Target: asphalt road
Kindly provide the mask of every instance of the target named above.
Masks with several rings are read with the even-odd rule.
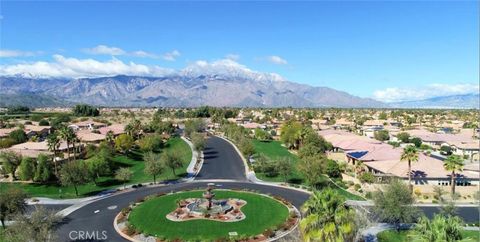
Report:
[[[224,181],[215,183],[219,188],[256,190],[262,193],[283,197],[299,208],[308,198],[309,195],[299,191],[278,187],[256,184],[246,181],[243,162],[235,150],[229,143],[222,139],[217,137],[210,137],[207,142],[207,146],[205,150],[205,162],[200,172],[194,182],[173,184],[159,187],[147,187],[139,188],[133,191],[116,194],[94,202],[87,205],[79,209],[67,216],[59,227],[58,232],[59,241],[126,241],[116,233],[113,227],[113,221],[115,216],[119,213],[122,208],[126,207],[132,202],[151,194],[170,192],[199,188],[204,189],[208,182],[206,179],[221,179],[236,180],[231,182]],[[457,209],[459,214],[466,222],[478,221],[479,215],[479,208],[471,207]],[[420,207],[425,214],[430,217],[439,210],[433,207]],[[90,235],[86,238],[86,233]]]
[[[203,153],[204,155],[204,162],[202,167],[199,173],[196,178],[196,180],[214,179],[226,179],[240,181],[246,181],[245,168],[241,158],[232,145],[219,137],[211,136],[207,140],[206,148]]]
[[[204,190],[208,182],[192,182],[190,183],[182,183],[160,187],[139,188],[133,192],[128,192],[115,195],[89,204],[77,210],[65,218],[64,223],[59,227],[58,235],[60,241],[126,241],[115,232],[113,225],[114,217],[119,213],[121,209],[128,206],[130,202],[137,200],[151,194],[200,188]],[[299,191],[244,182],[216,182],[217,188],[234,189],[246,189],[258,191],[262,193],[269,194],[276,196],[280,196],[292,202],[295,206],[299,207],[308,198],[308,194]],[[88,240],[78,240],[79,232],[99,235],[96,238]]]

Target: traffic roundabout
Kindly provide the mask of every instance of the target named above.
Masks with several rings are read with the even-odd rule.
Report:
[[[208,200],[204,200],[204,190],[185,190],[169,194],[161,193],[148,196],[140,199],[120,211],[115,218],[114,226],[117,233],[125,239],[132,241],[192,241],[200,240],[204,241],[229,240],[260,241],[274,240],[287,234],[297,226],[300,216],[299,212],[291,203],[280,197],[276,197],[244,190],[221,189],[215,190],[214,194],[216,199],[211,202],[212,206],[210,210],[206,207],[200,212],[189,211],[188,206],[196,201],[201,201],[209,204]],[[225,210],[214,208],[216,202],[223,203]],[[227,201],[231,201],[232,205],[228,205]],[[239,203],[238,207],[233,203]]]

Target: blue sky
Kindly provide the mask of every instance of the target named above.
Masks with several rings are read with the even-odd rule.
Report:
[[[82,65],[90,58],[101,63],[107,62],[113,69],[119,61],[129,68],[141,68],[145,66],[158,66],[164,68],[182,69],[200,60],[213,62],[227,58],[252,70],[277,73],[289,80],[316,86],[326,86],[364,97],[372,97],[387,101],[418,99],[439,95],[457,94],[478,91],[479,57],[479,20],[478,2],[379,2],[332,2],[328,1],[306,2],[163,2],[154,1],[130,2],[95,1],[81,2],[77,1],[25,2],[2,1],[0,7],[1,22],[0,43],[0,73],[4,74],[40,68],[39,63],[62,65],[66,63]],[[130,61],[138,66],[132,67]]]

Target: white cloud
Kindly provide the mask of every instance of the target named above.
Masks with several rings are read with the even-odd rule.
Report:
[[[3,49],[1,50],[0,51],[0,58],[17,57],[28,57],[38,55],[42,53],[43,52],[37,51],[30,51],[12,50]]]
[[[169,61],[174,61],[182,54],[177,50],[173,50],[173,51],[165,53],[163,56],[163,59]]]
[[[129,54],[136,57],[149,58],[158,58],[158,56],[152,53],[147,52],[140,50],[136,51],[134,51]]]
[[[133,62],[125,63],[115,58],[104,62],[91,59],[87,59],[67,58],[61,55],[53,55],[54,62],[39,61],[39,62],[0,66],[0,75],[9,76],[19,75],[35,77],[65,77],[69,78],[92,77],[104,76],[123,75],[159,76],[160,76],[174,72],[172,70],[156,66],[150,66],[139,64]]]
[[[284,59],[279,56],[272,55],[274,56],[269,56],[268,55],[267,60],[270,62],[274,64],[283,65],[288,64],[288,62]]]
[[[381,90],[376,90],[373,95],[374,98],[380,101],[388,102],[409,101],[426,99],[436,97],[452,95],[458,95],[474,93],[478,93],[480,90],[478,84],[431,84],[421,87],[402,88],[394,87],[388,88]]]
[[[99,45],[97,46],[92,48],[88,48],[84,49],[84,52],[95,55],[110,55],[115,56],[120,55],[124,55],[127,53],[124,50],[117,47],[112,47],[104,45]]]
[[[234,61],[238,61],[240,58],[241,57],[237,54],[229,54],[224,57],[227,59],[229,59]]]

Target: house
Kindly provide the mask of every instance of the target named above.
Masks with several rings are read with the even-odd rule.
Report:
[[[6,128],[0,129],[0,138],[5,138],[9,136],[10,132],[11,132],[19,128],[14,127],[12,128]]]
[[[41,142],[27,142],[15,145],[9,148],[5,149],[6,150],[13,151],[23,156],[35,158],[40,154],[50,155],[54,154],[48,148],[48,144],[45,140]],[[60,142],[60,144],[58,148],[57,149],[58,152],[63,152],[61,153],[67,152],[67,143],[65,142]],[[69,148],[71,149],[74,147],[70,146]]]
[[[32,138],[34,136],[38,137],[41,140],[43,140],[50,134],[51,128],[50,126],[43,126],[29,125],[25,125],[24,127],[24,131],[26,134],[28,138]]]
[[[86,120],[88,121],[83,121],[72,124],[68,126],[68,127],[73,129],[74,131],[83,130],[92,130],[97,129],[102,127],[106,127],[107,125],[103,123],[97,122],[90,120]]]
[[[400,148],[395,148],[392,146],[363,136],[359,136],[339,130],[325,130],[318,133],[334,146],[334,152],[343,152],[345,155],[345,161],[351,165],[355,165],[361,162],[369,172],[373,173],[380,182],[385,177],[398,177],[405,180],[408,179],[408,163],[400,160],[403,150]],[[418,162],[412,163],[412,169],[413,181],[417,184],[450,185],[450,172],[446,171],[443,166],[443,161],[420,153]],[[479,184],[479,178],[478,174],[469,172],[462,172],[457,179],[457,185],[466,185]]]
[[[97,133],[94,133],[89,130],[80,130],[76,132],[76,134],[79,140],[83,143],[90,143],[97,144],[106,139],[106,135]]]
[[[101,133],[99,134],[105,135],[109,132],[111,131],[112,132],[114,136],[119,136],[117,135],[124,134],[125,132],[124,127],[126,127],[122,124],[113,124],[108,126],[102,127],[101,127],[97,130]]]

